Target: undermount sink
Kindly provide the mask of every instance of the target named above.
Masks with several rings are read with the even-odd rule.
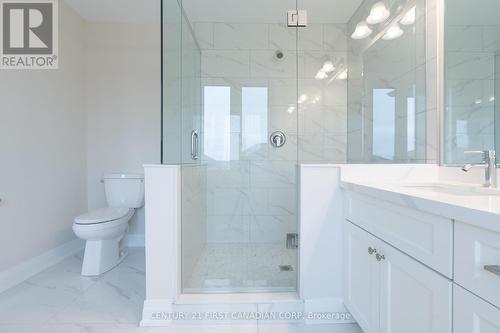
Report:
[[[500,188],[487,188],[480,185],[471,184],[455,183],[446,183],[409,183],[400,185],[401,187],[411,189],[430,191],[440,193],[456,195],[467,196],[491,196],[500,195]]]

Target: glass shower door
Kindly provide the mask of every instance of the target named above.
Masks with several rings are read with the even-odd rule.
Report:
[[[194,162],[189,159],[192,145],[183,143],[182,198],[182,289],[184,293],[276,292],[296,291],[298,268],[297,164],[298,128],[297,79],[299,57],[297,50],[297,27],[287,27],[287,11],[296,9],[296,0],[281,1],[280,9],[258,8],[247,13],[236,1],[224,10],[228,15],[198,9],[205,3],[198,0],[182,0],[186,21],[183,25],[183,39],[192,37],[201,54],[201,67],[185,68],[183,63],[183,80],[189,75],[200,78],[200,94],[183,95],[183,137],[189,143],[192,129],[188,124],[191,120],[200,121],[199,140],[199,158]],[[184,63],[189,58],[183,56]]]

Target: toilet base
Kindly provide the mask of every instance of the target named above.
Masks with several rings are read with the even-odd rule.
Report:
[[[123,245],[124,236],[119,238],[110,240],[87,240],[86,243],[81,275],[84,276],[98,276],[112,269],[122,262],[124,258],[128,255],[128,252]]]

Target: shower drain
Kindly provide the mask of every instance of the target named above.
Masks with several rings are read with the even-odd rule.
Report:
[[[289,265],[280,265],[279,267],[280,271],[293,271],[293,266]]]

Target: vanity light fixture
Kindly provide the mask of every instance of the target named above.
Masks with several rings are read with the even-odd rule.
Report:
[[[393,40],[400,37],[404,34],[404,32],[401,28],[398,23],[396,23],[388,29],[384,36],[382,38],[385,40]]]
[[[414,6],[407,12],[400,22],[403,25],[412,25],[415,23],[416,19],[416,6]]]
[[[335,70],[335,66],[334,66],[333,62],[329,61],[326,61],[323,65],[322,69],[321,70],[322,72],[329,73],[333,72]]]
[[[358,23],[354,32],[351,37],[353,39],[358,40],[363,39],[369,37],[372,33],[373,31],[368,25],[365,21],[361,21],[363,22]]]
[[[327,73],[322,70],[321,70],[316,74],[315,79],[319,80],[323,80],[327,78],[328,77]]]
[[[301,104],[307,101],[308,99],[308,95],[306,94],[302,94],[299,96],[298,103]]]
[[[337,80],[346,80],[348,77],[348,69],[346,69],[340,73],[337,77]]]
[[[380,1],[379,1],[372,6],[370,14],[366,20],[367,24],[377,24],[383,22],[388,19],[391,13],[386,7],[384,2]]]

